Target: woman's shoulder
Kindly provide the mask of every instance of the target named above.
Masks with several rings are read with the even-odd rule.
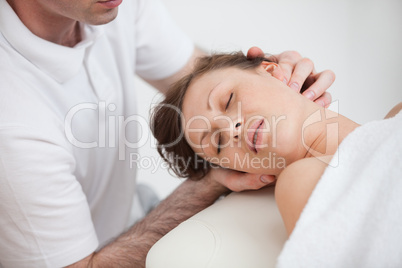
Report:
[[[396,115],[401,112],[402,108],[402,102],[399,103],[392,108],[385,117],[385,119],[394,117]]]
[[[325,169],[328,165],[332,159],[333,155],[325,155],[327,156],[315,157],[310,157],[304,158],[294,162],[285,168],[279,175],[278,179],[287,180],[296,180],[300,181],[300,179],[307,180],[311,180],[316,176],[320,177]]]
[[[298,219],[315,187],[332,157],[333,156],[325,156],[323,157],[310,157],[299,160],[293,163],[284,169],[279,176],[276,185],[275,192],[275,196],[278,207],[283,219],[289,235],[293,230]]]

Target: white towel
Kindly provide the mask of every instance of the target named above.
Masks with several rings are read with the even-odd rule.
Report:
[[[277,261],[277,267],[310,267],[340,268],[351,267],[402,267],[402,111],[396,117],[386,120],[371,122],[358,128],[346,137],[314,190],[297,223],[293,232],[284,247]]]

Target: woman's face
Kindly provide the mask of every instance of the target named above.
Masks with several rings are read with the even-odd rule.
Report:
[[[198,155],[210,162],[224,167],[251,173],[260,173],[276,175],[287,165],[299,157],[303,150],[299,146],[301,139],[301,114],[304,98],[275,78],[265,70],[267,63],[263,63],[259,68],[250,70],[242,70],[234,67],[226,68],[206,73],[192,82],[185,95],[183,103],[183,119],[182,123],[186,140]]]

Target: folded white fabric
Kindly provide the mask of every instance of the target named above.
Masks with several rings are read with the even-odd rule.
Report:
[[[332,161],[317,185],[299,219],[294,230],[278,258],[277,267],[281,268],[286,267],[338,267],[402,267],[402,111],[396,116],[390,119],[368,123],[356,129],[342,142]]]

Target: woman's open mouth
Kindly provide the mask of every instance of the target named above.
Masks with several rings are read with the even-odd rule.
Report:
[[[262,131],[264,123],[264,119],[261,119],[252,124],[250,128],[248,130],[247,137],[248,139],[247,144],[250,150],[256,153],[258,153],[257,147],[258,148],[262,141],[263,132]]]

